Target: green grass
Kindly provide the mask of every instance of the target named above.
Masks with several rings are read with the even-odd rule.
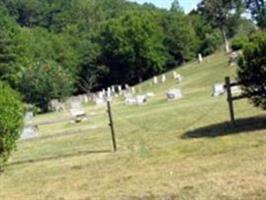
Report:
[[[209,199],[219,199],[223,200],[232,199],[266,199],[266,120],[265,113],[249,104],[246,99],[235,103],[238,128],[233,128],[228,124],[229,116],[225,96],[215,98],[211,96],[213,83],[223,82],[225,76],[235,77],[235,68],[227,67],[227,58],[222,52],[209,57],[203,64],[190,63],[176,70],[184,77],[184,81],[178,85],[172,78],[172,72],[167,73],[168,80],[165,84],[152,85],[150,80],[136,87],[143,92],[153,92],[157,95],[149,101],[147,105],[139,107],[135,106],[125,106],[120,99],[113,103],[113,111],[118,147],[118,153],[111,153],[112,148],[107,116],[105,108],[88,105],[85,109],[91,117],[90,121],[79,124],[72,124],[65,122],[40,127],[40,134],[47,139],[24,142],[19,142],[17,151],[13,155],[6,170],[0,177],[0,199],[21,199],[25,200],[60,199],[78,200],[85,199]],[[166,101],[165,94],[167,90],[176,87],[181,88],[185,96],[182,100],[171,102]],[[35,120],[36,123],[68,117],[68,113],[39,115]],[[65,132],[80,131],[80,133],[67,135],[62,137],[49,137]]]

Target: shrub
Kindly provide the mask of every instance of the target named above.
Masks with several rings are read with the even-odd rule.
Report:
[[[243,49],[248,42],[249,40],[247,36],[242,36],[238,37],[232,40],[231,45],[232,50],[237,51]]]
[[[73,90],[74,80],[73,75],[69,72],[61,67],[61,66],[54,62],[40,62],[30,67],[24,72],[22,76],[22,80],[19,87],[20,92],[24,95],[24,98],[27,103],[34,105],[40,108],[42,112],[47,112],[49,103],[53,99],[57,99],[62,100],[66,97],[70,96]]]
[[[1,83],[0,84],[0,169],[2,169],[3,165],[7,160],[11,154],[12,150],[14,150],[16,146],[16,140],[18,140],[20,136],[20,132],[22,125],[23,121],[24,111],[23,104],[21,103],[19,95],[7,86]]]
[[[222,36],[220,32],[216,31],[210,34],[206,34],[205,38],[202,43],[200,47],[199,52],[200,52],[205,56],[209,55],[215,52],[218,48],[223,42]]]
[[[247,44],[244,49],[243,56],[239,64],[240,66],[238,72],[238,76],[239,80],[243,83],[243,89],[245,94],[250,98],[254,105],[261,108],[266,110],[266,53],[265,55],[266,49],[266,32],[258,32],[250,37],[250,41]]]

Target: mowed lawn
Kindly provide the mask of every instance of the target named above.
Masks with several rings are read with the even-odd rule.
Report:
[[[236,68],[228,68],[228,61],[224,53],[218,53],[207,58],[202,64],[191,63],[175,70],[185,78],[179,85],[174,81],[171,72],[167,74],[167,82],[163,84],[153,85],[151,80],[135,87],[140,93],[154,92],[155,96],[145,106],[125,106],[119,97],[112,105],[118,148],[118,153],[113,153],[107,115],[105,107],[96,107],[91,104],[86,106],[86,110],[90,117],[89,121],[79,124],[72,124],[67,121],[49,125],[40,126],[40,134],[43,139],[22,142],[18,142],[18,149],[13,155],[5,172],[0,175],[0,200],[74,200],[107,199],[131,200],[140,199],[200,199],[213,200],[241,199],[245,200],[256,199],[266,199],[266,117],[264,112],[254,107],[245,100],[235,102],[235,106],[238,128],[232,128],[229,123],[229,115],[225,96],[217,97],[211,97],[213,83],[224,82],[224,77],[228,75],[234,80]],[[181,88],[185,97],[181,100],[170,102],[166,100],[165,93],[172,88]],[[66,118],[68,113],[54,113],[37,116],[34,122],[53,121]]]

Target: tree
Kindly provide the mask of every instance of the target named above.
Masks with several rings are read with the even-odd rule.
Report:
[[[107,76],[106,79],[109,84],[119,84],[140,82],[144,79],[148,78],[161,71],[162,71],[166,61],[165,50],[163,44],[163,33],[159,25],[154,22],[153,15],[147,12],[127,12],[126,14],[116,19],[108,21],[102,26],[102,30],[100,34],[99,41],[102,53],[99,64],[107,66],[112,73]]]
[[[20,98],[19,95],[10,88],[2,83],[0,83],[0,138],[0,172],[3,168],[3,166],[16,146],[16,141],[19,139],[20,135],[20,131],[22,127],[23,123],[24,112],[24,108]]]
[[[164,12],[161,16],[161,25],[164,31],[164,44],[168,53],[168,57],[167,66],[169,68],[175,67],[187,61],[191,60],[195,56],[197,52],[198,38],[193,27],[191,21],[183,13],[173,12]]]
[[[243,11],[243,5],[242,0],[203,0],[198,6],[198,10],[201,14],[203,16],[207,19],[206,20],[210,21],[213,26],[219,28],[221,30],[224,40],[226,52],[229,52],[230,50],[228,39],[228,34],[230,29],[236,29],[238,25],[237,21],[239,20],[241,15]]]
[[[0,27],[1,25],[0,34],[0,76],[1,80],[6,82],[13,86],[16,83],[17,79],[18,70],[16,64],[17,56],[15,53],[15,45],[14,38],[18,31],[17,27],[16,26],[13,22],[4,12],[0,10]]]
[[[266,27],[266,0],[245,0],[245,1],[247,8],[249,8],[253,17],[257,22],[259,27],[263,29],[265,29]]]
[[[171,5],[170,11],[179,12],[183,12],[183,9],[180,5],[179,0],[174,0]]]
[[[56,63],[51,61],[41,62],[36,63],[32,66],[24,71],[21,81],[19,85],[19,90],[23,95],[24,99],[27,103],[32,104],[40,108],[43,112],[47,112],[49,103],[52,99],[56,99],[63,100],[67,97],[70,96],[73,91],[74,79],[71,73],[64,69]]]
[[[260,107],[266,111],[266,53],[265,55],[266,49],[266,32],[259,32],[251,36],[249,43],[245,46],[244,51],[244,55],[240,62],[240,65],[238,73],[238,77],[239,81],[243,84],[244,93],[248,96],[255,106]]]

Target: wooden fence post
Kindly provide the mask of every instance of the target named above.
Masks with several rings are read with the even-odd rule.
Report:
[[[109,124],[111,131],[112,139],[113,147],[113,151],[116,152],[117,150],[116,139],[114,127],[113,121],[111,108],[111,104],[109,100],[107,102],[108,113],[109,119]]]
[[[227,85],[225,85],[227,93],[227,98],[229,109],[231,122],[233,126],[236,126],[234,111],[233,102],[232,96],[231,87],[230,77],[225,77],[225,84]]]

